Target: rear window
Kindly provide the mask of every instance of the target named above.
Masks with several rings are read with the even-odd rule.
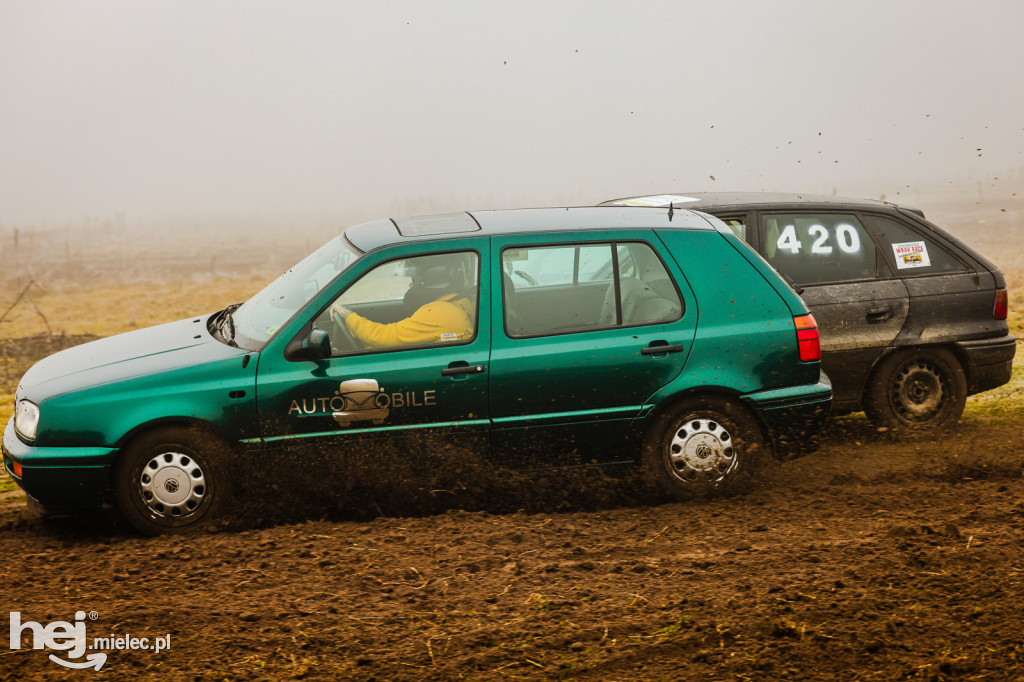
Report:
[[[963,271],[969,269],[963,263],[931,239],[923,236],[915,230],[901,222],[887,217],[871,215],[865,218],[878,236],[888,257],[893,259],[897,274],[901,277],[939,273]]]
[[[745,219],[738,217],[722,217],[721,219],[732,231],[737,237],[746,242],[749,241],[747,237],[747,228]]]
[[[764,256],[778,270],[788,275],[796,282],[803,285],[870,279],[876,277],[878,257],[875,244],[857,217],[852,214],[826,213],[780,213],[764,215]]]

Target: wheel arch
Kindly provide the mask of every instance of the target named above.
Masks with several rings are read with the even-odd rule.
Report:
[[[706,397],[716,399],[727,400],[739,406],[753,418],[759,426],[765,439],[774,454],[775,447],[774,437],[762,415],[745,400],[742,393],[728,387],[716,386],[701,386],[688,388],[660,401],[646,417],[642,426],[640,434],[641,447],[637,454],[638,462],[642,455],[643,445],[662,416],[678,408],[678,406],[690,400]]]
[[[940,349],[948,351],[956,358],[967,380],[969,381],[968,363],[964,352],[955,342],[941,342],[939,343],[911,344],[898,346],[890,346],[874,360],[869,370],[865,375],[865,379],[860,390],[861,408],[864,405],[880,367],[890,358],[896,355],[915,351]]]
[[[123,435],[117,442],[118,453],[115,460],[136,441],[150,432],[163,428],[179,428],[207,435],[213,437],[232,448],[237,449],[236,445],[229,439],[212,422],[190,417],[177,416],[153,420],[136,426]]]
[[[882,355],[873,366],[862,392],[863,409],[869,421],[876,426],[914,432],[948,428],[956,423],[962,415],[969,392],[969,372],[963,354],[951,341],[898,347]],[[899,416],[897,412],[909,414],[919,405],[926,404],[919,398],[908,398],[901,393],[900,406],[894,406],[887,386],[883,386],[887,381],[882,373],[890,369],[894,370],[908,359],[929,354],[948,368],[950,391],[942,391],[936,407],[929,409],[928,415]],[[925,393],[924,398],[930,397]]]

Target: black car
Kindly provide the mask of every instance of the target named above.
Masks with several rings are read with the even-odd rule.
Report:
[[[694,193],[627,198],[601,204],[681,208],[705,212],[720,218],[794,284],[819,323],[823,368],[833,381],[835,413],[863,410],[876,425],[910,431],[925,431],[955,424],[964,409],[966,397],[1008,383],[1016,344],[1006,322],[1008,301],[1003,274],[992,262],[929,221],[920,210],[886,202],[826,196],[768,193]]]

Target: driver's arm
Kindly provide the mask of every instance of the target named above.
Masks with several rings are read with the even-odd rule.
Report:
[[[436,301],[422,306],[412,316],[394,323],[386,324],[374,322],[352,311],[343,305],[336,304],[331,308],[344,322],[355,338],[370,348],[383,348],[410,345],[418,345],[446,341],[441,337],[448,332],[455,332],[458,338],[467,338],[472,336],[472,326],[465,314],[449,305]]]

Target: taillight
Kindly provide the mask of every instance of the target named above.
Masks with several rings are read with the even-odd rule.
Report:
[[[993,318],[996,320],[1006,320],[1008,313],[1008,291],[1004,288],[996,290],[995,302],[993,308]]]
[[[812,314],[806,314],[806,315],[794,316],[794,322],[796,329],[800,361],[806,362],[819,361],[821,356],[819,334],[816,321]]]

